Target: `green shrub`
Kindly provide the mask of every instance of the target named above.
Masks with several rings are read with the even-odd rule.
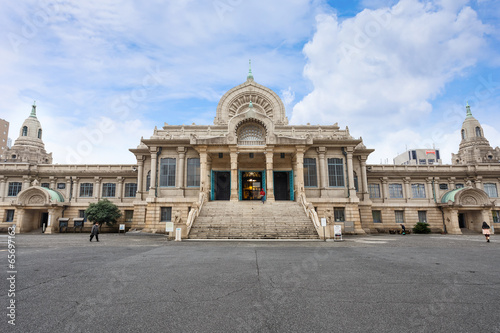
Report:
[[[431,232],[431,231],[427,223],[423,222],[418,222],[413,228],[413,232],[419,234],[427,234]]]

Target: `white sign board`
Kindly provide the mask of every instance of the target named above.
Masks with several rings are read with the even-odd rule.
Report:
[[[321,226],[326,227],[327,225],[327,219],[325,218],[321,218]]]
[[[125,224],[120,224],[119,226],[119,230],[122,231],[126,230],[125,229]]]
[[[172,222],[166,222],[166,227],[165,231],[168,232],[173,232],[174,230],[174,223]]]
[[[342,226],[340,225],[334,225],[334,234],[335,236],[340,235],[342,235]]]

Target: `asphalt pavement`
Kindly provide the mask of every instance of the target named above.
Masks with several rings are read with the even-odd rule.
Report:
[[[8,264],[7,234],[0,236],[0,301],[4,314],[0,328],[2,332],[500,332],[500,237],[486,244],[482,235],[383,235],[347,236],[343,242],[303,241],[170,241],[161,235],[99,234],[100,242],[89,242],[87,234],[15,235],[15,267]],[[9,317],[11,300],[15,301],[15,322]]]

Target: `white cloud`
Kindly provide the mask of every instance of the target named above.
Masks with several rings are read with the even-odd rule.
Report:
[[[489,29],[478,19],[474,10],[464,5],[467,1],[456,2],[443,0],[436,3],[411,0],[402,0],[393,7],[374,10],[365,9],[354,17],[341,21],[334,15],[317,15],[317,31],[312,39],[303,49],[309,61],[303,73],[314,85],[314,90],[294,107],[291,123],[305,123],[309,122],[332,123],[338,122],[342,126],[348,125],[354,135],[363,136],[366,145],[377,149],[369,162],[377,163],[386,158],[393,159],[395,151],[402,152],[405,144],[419,149],[432,134],[433,124],[428,121],[433,109],[430,101],[443,92],[446,84],[475,64],[485,43],[484,35]],[[441,138],[458,128],[447,128]]]

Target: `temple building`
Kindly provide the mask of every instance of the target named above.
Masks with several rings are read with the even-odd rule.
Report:
[[[284,104],[275,92],[255,82],[250,69],[245,82],[226,92],[219,101],[213,125],[168,125],[155,129],[150,137],[141,139],[137,147],[130,149],[137,159],[135,165],[66,165],[52,164],[52,155],[46,153],[42,139],[42,128],[36,117],[36,106],[23,124],[7,161],[0,164],[0,228],[16,224],[17,231],[22,233],[37,230],[43,226],[47,233],[59,232],[61,218],[71,221],[85,221],[85,211],[89,204],[105,198],[116,204],[124,213],[119,223],[126,225],[126,230],[162,233],[180,229],[183,238],[272,238],[311,239],[334,236],[334,225],[339,225],[344,233],[360,234],[386,232],[400,228],[399,223],[411,227],[417,222],[427,222],[432,231],[459,234],[465,231],[479,232],[483,220],[494,226],[499,222],[500,203],[497,190],[500,180],[499,148],[492,149],[484,136],[481,126],[467,107],[458,154],[453,155],[453,165],[428,164],[424,165],[366,165],[367,158],[373,150],[366,147],[362,139],[353,137],[347,129],[334,125],[288,125]],[[261,190],[265,192],[264,205],[260,195]]]

